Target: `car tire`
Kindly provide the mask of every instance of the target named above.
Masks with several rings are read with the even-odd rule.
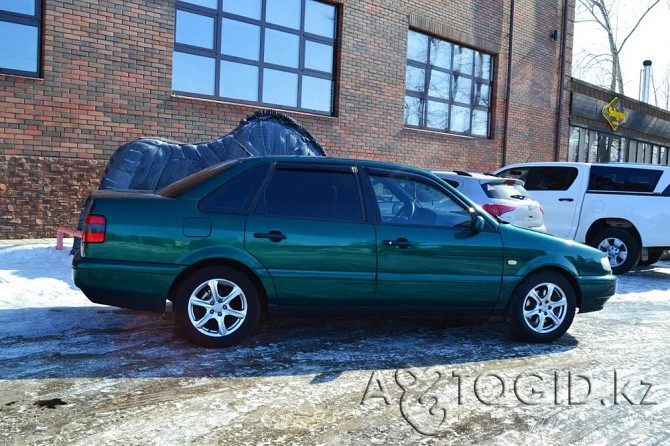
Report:
[[[174,311],[177,325],[188,339],[202,346],[217,348],[232,346],[237,344],[250,335],[257,323],[260,312],[260,303],[258,290],[246,274],[233,268],[220,266],[209,266],[198,270],[188,276],[178,287],[175,297]]]
[[[650,249],[648,252],[648,256],[647,260],[640,260],[638,263],[639,266],[648,266],[653,264],[659,261],[662,256],[664,251],[662,250],[654,250]]]
[[[589,244],[607,254],[614,274],[623,274],[634,268],[638,263],[640,259],[641,251],[640,245],[631,232],[621,228],[605,228],[597,233],[590,241]]]
[[[518,285],[511,299],[507,312],[507,320],[511,331],[519,340],[537,343],[546,343],[554,341],[563,335],[571,325],[576,311],[576,296],[574,288],[566,278],[557,272],[549,271],[542,271],[528,276]]]

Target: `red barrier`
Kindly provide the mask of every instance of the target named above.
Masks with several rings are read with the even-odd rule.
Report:
[[[77,230],[68,228],[67,227],[59,226],[57,232],[57,239],[56,250],[63,250],[63,239],[65,233],[72,236],[82,238],[82,232]]]

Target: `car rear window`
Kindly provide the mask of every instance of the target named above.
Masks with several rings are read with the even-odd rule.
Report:
[[[173,198],[178,196],[233,166],[239,164],[243,160],[237,159],[212,166],[182,179],[163,188],[159,189],[156,193],[164,197]]]
[[[486,182],[481,184],[482,189],[489,198],[494,199],[524,199],[529,195],[525,188],[519,184],[511,184],[491,182]]]
[[[589,190],[602,191],[637,192],[653,192],[662,174],[662,170],[652,169],[630,168],[611,166],[592,166],[589,182]]]

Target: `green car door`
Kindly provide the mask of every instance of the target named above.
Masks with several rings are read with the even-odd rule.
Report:
[[[365,217],[356,170],[353,166],[339,165],[332,166],[286,165],[279,163],[267,181],[247,221],[245,236],[245,248],[264,265],[271,275],[276,287],[280,305],[318,306],[335,305],[372,305],[375,291],[376,257],[376,244],[374,227]]]
[[[370,169],[368,173],[368,184],[379,215],[376,224],[378,260],[378,285],[375,299],[376,305],[397,307],[412,306],[465,308],[493,308],[499,296],[502,276],[503,248],[499,233],[488,222],[481,228],[475,228],[472,213],[467,204],[432,179],[413,174],[382,170]]]

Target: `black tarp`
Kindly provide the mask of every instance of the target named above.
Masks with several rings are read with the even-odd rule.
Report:
[[[252,156],[289,155],[318,156],[326,156],[325,152],[317,140],[304,128],[289,116],[273,111],[258,111],[240,122],[236,128],[226,135],[214,141],[185,144],[162,138],[141,138],[120,146],[112,155],[101,179],[99,189],[116,189],[149,190],[154,191],[208,167],[227,160]],[[79,220],[78,229],[82,230],[83,222],[91,201],[87,198]],[[80,246],[80,240],[76,238],[71,254],[76,253]]]

